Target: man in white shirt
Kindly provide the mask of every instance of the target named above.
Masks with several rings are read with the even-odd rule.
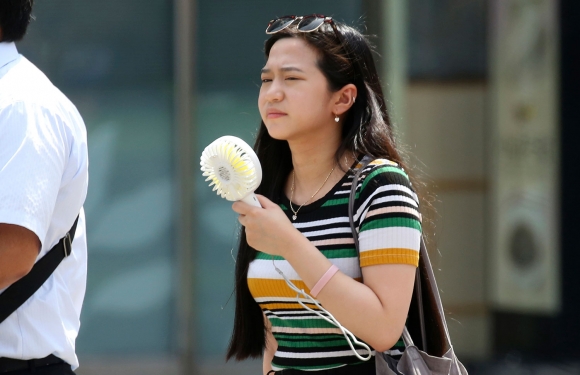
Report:
[[[78,221],[70,255],[64,259],[36,292],[0,324],[0,373],[29,374],[71,374],[79,366],[74,344],[80,325],[80,314],[86,286],[86,260],[87,256],[84,213],[82,207],[86,196],[88,181],[88,161],[85,126],[76,108],[48,79],[44,74],[24,57],[18,54],[14,41],[20,40],[24,35],[29,22],[33,0],[0,0],[0,302],[3,293],[13,284],[28,274],[36,263],[68,233],[78,215]]]

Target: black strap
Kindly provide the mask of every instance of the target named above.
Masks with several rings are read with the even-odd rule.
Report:
[[[363,170],[373,159],[367,155],[360,162],[361,166],[357,169],[352,181],[348,207],[349,220],[356,250],[360,260],[360,257],[358,234],[354,222],[354,213],[355,193],[358,185],[358,181]],[[422,340],[423,350],[427,352],[426,345],[427,347],[426,333],[423,308],[423,303],[420,272],[419,268],[417,268],[415,280],[415,286],[414,291],[416,299],[418,303],[418,307],[420,319],[420,325]],[[423,240],[420,244],[424,247]]]
[[[78,221],[78,216],[67,234],[33,266],[32,270],[25,276],[8,287],[0,296],[0,324],[26,301],[39,289],[55,270],[64,258],[70,255],[72,250],[72,242],[74,238]]]

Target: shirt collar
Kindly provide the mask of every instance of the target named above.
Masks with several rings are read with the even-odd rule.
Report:
[[[14,42],[0,42],[0,69],[9,63],[17,59],[19,55],[16,46]]]

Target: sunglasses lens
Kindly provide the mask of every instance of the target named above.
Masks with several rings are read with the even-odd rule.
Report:
[[[271,34],[272,34],[284,29],[294,22],[295,18],[296,17],[292,17],[288,16],[289,17],[283,17],[279,18],[274,21],[267,27],[266,32],[266,33]]]
[[[324,17],[312,16],[307,16],[302,19],[298,25],[298,29],[303,32],[309,32],[313,31],[317,29],[323,24],[325,19]]]

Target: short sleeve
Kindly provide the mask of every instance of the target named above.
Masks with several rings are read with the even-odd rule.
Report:
[[[385,160],[378,160],[372,162],[360,187],[358,208],[354,219],[358,219],[360,258],[360,267],[382,264],[408,264],[418,267],[421,236],[422,230],[418,199],[404,170],[395,163]]]
[[[67,153],[64,131],[60,119],[48,110],[34,104],[18,101],[0,105],[0,222],[22,226],[34,232],[43,244],[51,219],[60,187]]]

